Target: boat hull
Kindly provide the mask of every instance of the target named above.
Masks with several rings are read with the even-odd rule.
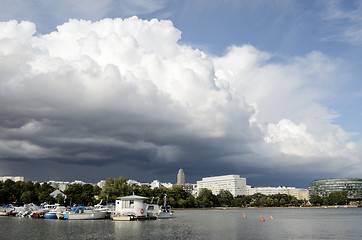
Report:
[[[45,214],[45,219],[57,219],[57,214],[54,212],[49,212]]]
[[[105,212],[94,212],[92,213],[64,213],[63,216],[64,220],[88,220],[101,219],[105,219],[107,213]]]

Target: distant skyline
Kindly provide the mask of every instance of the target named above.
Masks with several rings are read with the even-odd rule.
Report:
[[[175,182],[179,167],[185,170],[186,182],[195,182],[203,177],[236,174],[246,178],[249,185],[260,186],[286,186],[307,187],[315,178],[361,177],[362,169],[362,80],[362,3],[358,1],[276,1],[139,0],[95,0],[65,1],[4,0],[0,12],[0,175],[20,175],[29,179],[41,181],[51,179],[92,181],[120,176],[141,181],[159,180],[163,182]]]

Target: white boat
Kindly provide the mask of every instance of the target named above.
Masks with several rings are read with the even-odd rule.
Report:
[[[45,219],[57,219],[58,217],[57,218],[57,213],[61,213],[65,211],[66,211],[66,207],[62,206],[57,206],[55,209],[51,210],[50,211],[45,213]]]
[[[107,212],[105,211],[101,211],[97,210],[93,207],[77,206],[79,207],[74,207],[70,210],[72,211],[66,211],[62,213],[58,213],[56,214],[59,219],[70,220],[88,220],[101,219],[105,219]]]
[[[167,195],[165,193],[164,202],[162,206],[161,206],[157,204],[147,204],[147,215],[151,216],[155,216],[160,219],[172,218],[173,217],[173,213],[171,210],[171,206],[167,205],[166,204],[166,199]]]
[[[160,211],[157,216],[157,217],[161,219],[172,218],[173,216],[173,211],[172,213],[171,208],[168,204],[168,206],[162,206]]]
[[[0,208],[0,216],[8,216],[8,215],[6,210],[2,208]]]
[[[139,220],[156,219],[156,216],[148,216],[146,210],[147,206],[146,201],[149,198],[135,195],[130,195],[132,196],[127,196],[118,198],[116,201],[116,205],[114,213],[110,216],[112,220],[122,221]]]
[[[162,205],[160,211],[158,214],[158,218],[163,219],[168,218],[172,218],[173,216],[173,212],[171,210],[171,206],[167,205],[166,206],[166,202],[167,194],[165,194],[164,199],[163,207]]]

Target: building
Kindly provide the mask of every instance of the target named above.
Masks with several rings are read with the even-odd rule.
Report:
[[[309,195],[312,196],[316,195],[322,197],[329,196],[329,193],[342,191],[347,193],[347,198],[351,200],[362,200],[362,179],[358,178],[337,178],[335,179],[326,179],[314,180],[309,187]]]
[[[97,185],[99,188],[103,189],[106,185],[106,181],[104,180],[102,180],[98,182]]]
[[[153,182],[151,182],[149,186],[150,186],[151,189],[157,188],[161,188],[162,185],[160,181],[158,180],[153,180]]]
[[[70,183],[70,182],[59,181],[55,181],[51,180],[51,181],[46,182],[51,186],[60,190],[61,191],[65,191]]]
[[[205,188],[211,190],[214,195],[220,194],[219,193],[221,189],[230,191],[234,197],[241,195],[246,195],[247,191],[246,190],[246,178],[242,178],[241,179],[239,175],[225,175],[223,176],[219,176],[202,178],[202,180],[201,181],[197,181],[197,188],[199,192],[201,188]]]
[[[147,185],[151,188],[151,189],[164,187],[170,189],[172,189],[173,185],[174,184],[168,183],[163,183],[158,180],[152,180],[154,181]]]
[[[56,190],[51,193],[50,194],[51,197],[56,198],[58,195],[59,194],[64,198],[66,198],[66,195],[61,191],[57,189],[58,190]]]
[[[185,184],[185,175],[183,169],[180,168],[177,174],[177,185],[181,185]]]
[[[4,181],[4,182],[9,179],[10,180],[14,181],[15,182],[20,181],[24,181],[24,177],[20,176],[2,176],[4,177],[0,177],[0,181]]]
[[[140,186],[143,185],[139,182],[138,181],[129,179],[128,181],[127,179],[127,184],[131,186],[134,185]]]
[[[258,193],[265,195],[285,194],[290,195],[295,197],[299,200],[309,200],[309,196],[308,191],[307,189],[301,189],[293,187],[277,186],[279,187],[252,187],[248,185],[247,188],[247,195],[252,195]]]
[[[183,189],[183,190],[189,193],[192,193],[194,188],[193,184],[189,183],[186,183],[185,180],[185,174],[183,170],[183,169],[180,168],[177,174],[177,182],[176,186],[184,188]]]

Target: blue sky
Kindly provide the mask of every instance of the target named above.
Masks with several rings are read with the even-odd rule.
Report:
[[[362,84],[360,80],[362,47],[362,4],[358,1],[216,1],[118,0],[46,1],[4,0],[0,12],[0,38],[2,103],[0,158],[3,165],[0,175],[24,175],[32,179],[37,176],[35,168],[55,169],[67,169],[79,166],[94,174],[79,176],[79,171],[69,171],[64,176],[53,170],[38,179],[44,180],[52,177],[74,179],[78,177],[88,181],[120,175],[145,181],[160,180],[174,182],[179,167],[183,168],[190,181],[195,182],[203,177],[225,174],[239,174],[247,178],[251,185],[293,185],[305,187],[316,178],[333,177],[360,177],[362,168],[361,159]],[[93,75],[106,80],[88,82]],[[144,174],[138,175],[138,168],[148,169]],[[23,65],[19,73],[9,70]],[[124,80],[130,85],[120,85],[118,78]],[[13,39],[10,44],[6,39]]]

